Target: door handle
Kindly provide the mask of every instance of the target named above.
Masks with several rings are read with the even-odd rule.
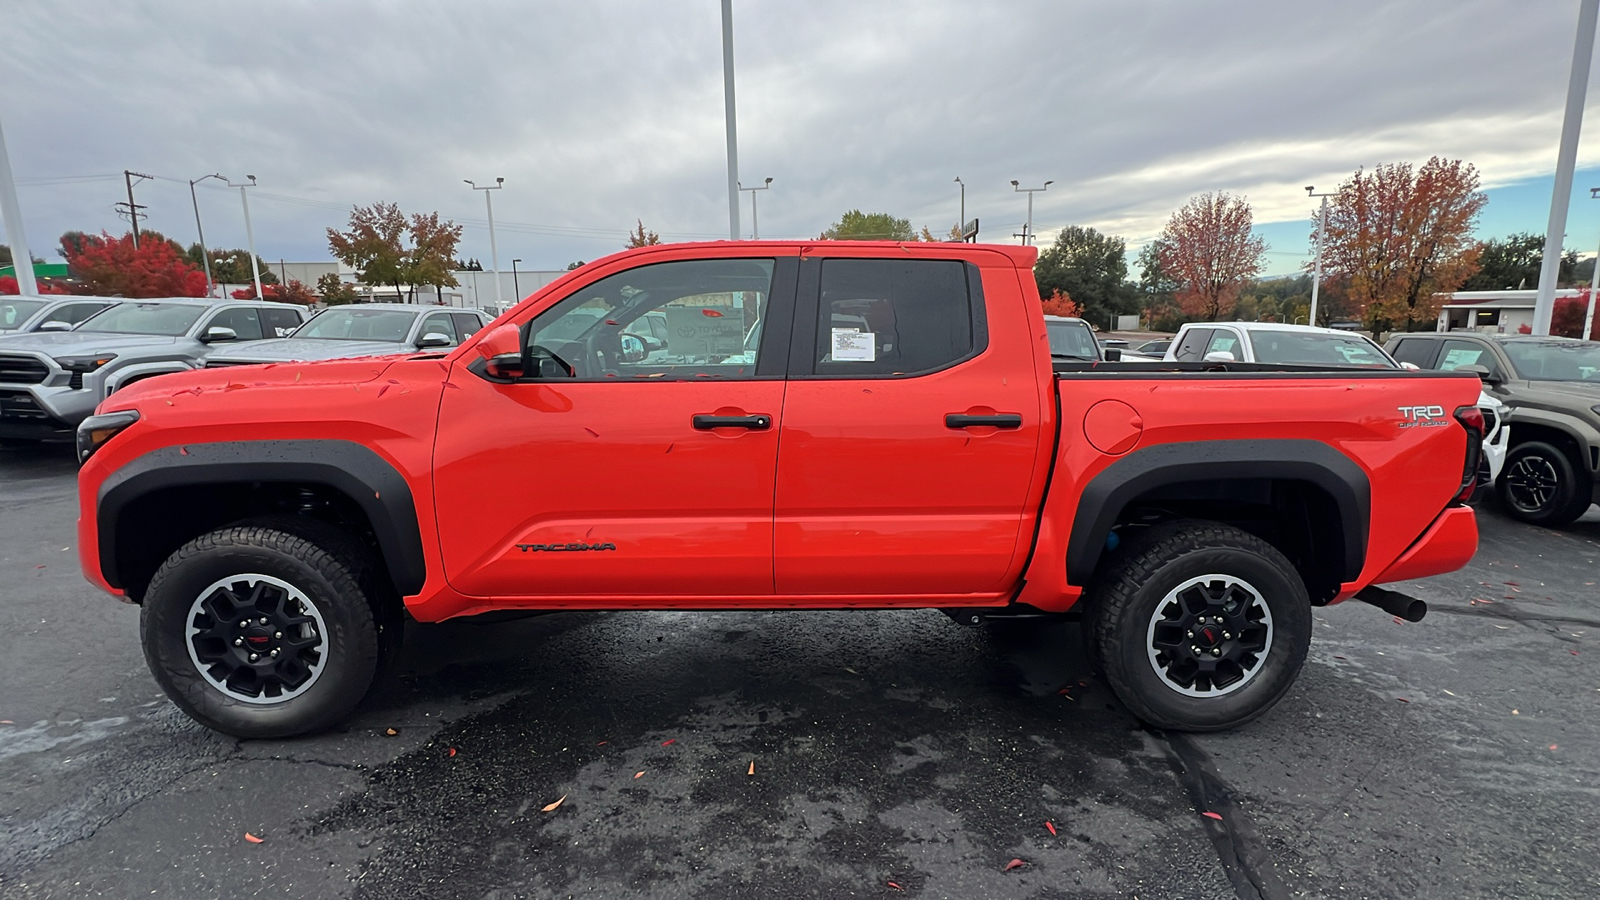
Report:
[[[704,430],[727,427],[735,427],[753,430],[765,430],[771,427],[771,419],[769,415],[760,414],[737,416],[725,416],[706,414],[697,414],[692,417],[692,424],[695,429]]]
[[[983,426],[1008,429],[1021,427],[1023,419],[1020,414],[971,415],[950,413],[945,416],[946,427],[954,429]]]

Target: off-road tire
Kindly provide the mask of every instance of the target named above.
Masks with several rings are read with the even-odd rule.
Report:
[[[1308,650],[1312,625],[1310,605],[1304,583],[1289,561],[1272,545],[1238,528],[1210,521],[1180,520],[1152,526],[1129,538],[1094,581],[1085,600],[1085,637],[1091,659],[1119,699],[1142,721],[1157,728],[1203,733],[1234,728],[1263,714],[1282,698],[1299,674]],[[1256,667],[1221,694],[1193,697],[1172,684],[1157,665],[1150,648],[1158,610],[1172,603],[1169,594],[1188,582],[1210,574],[1238,580],[1254,590],[1255,602],[1270,614],[1265,651],[1254,657]]]
[[[279,738],[324,731],[347,717],[361,701],[380,673],[380,660],[395,640],[381,634],[370,591],[373,581],[373,561],[356,540],[333,527],[307,520],[294,523],[270,521],[266,524],[243,524],[225,527],[193,539],[171,555],[156,572],[145,595],[141,615],[141,637],[148,666],[167,695],[192,718],[217,731],[240,738]],[[302,692],[285,700],[247,702],[225,692],[202,673],[191,651],[189,634],[195,605],[219,581],[247,574],[275,578],[301,592],[320,617],[320,672]]]
[[[1510,516],[1526,523],[1550,527],[1559,527],[1569,524],[1584,514],[1590,506],[1592,486],[1586,472],[1561,448],[1545,442],[1530,441],[1513,446],[1508,453],[1496,489],[1501,505]],[[1548,491],[1548,500],[1535,504],[1529,492],[1528,478],[1539,478],[1545,482],[1544,491]]]

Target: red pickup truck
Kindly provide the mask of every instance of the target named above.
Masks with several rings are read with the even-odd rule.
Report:
[[[359,703],[397,647],[403,623],[494,613],[586,609],[940,608],[965,623],[1018,615],[1081,615],[1090,657],[1138,717],[1165,729],[1220,730],[1259,716],[1286,692],[1308,652],[1313,607],[1357,597],[1414,620],[1422,604],[1374,585],[1458,569],[1477,548],[1471,494],[1481,431],[1475,375],[1231,363],[1052,362],[1029,248],[936,243],[734,242],[645,247],[588,264],[531,296],[456,349],[407,356],[199,371],[154,379],[113,394],[79,431],[82,566],[91,582],[142,607],[141,636],[152,673],[175,702],[204,725],[240,737],[284,736],[331,727]]]

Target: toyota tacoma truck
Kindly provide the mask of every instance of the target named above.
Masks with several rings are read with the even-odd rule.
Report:
[[[850,242],[721,242],[641,247],[583,266],[527,298],[456,348],[392,357],[194,371],[124,388],[79,427],[81,566],[95,585],[141,607],[141,640],[153,675],[176,704],[208,727],[239,737],[288,736],[332,727],[355,708],[395,654],[405,622],[561,610],[938,608],[964,624],[1011,616],[1078,615],[1090,657],[1125,705],[1153,727],[1202,731],[1230,728],[1262,714],[1286,693],[1308,653],[1313,608],[1355,597],[1414,621],[1426,607],[1381,585],[1458,569],[1476,552],[1477,530],[1470,506],[1482,424],[1473,374],[1265,364],[1053,362],[1028,247]]]

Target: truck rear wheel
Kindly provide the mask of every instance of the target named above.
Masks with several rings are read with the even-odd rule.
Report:
[[[217,731],[241,738],[279,738],[325,730],[349,715],[375,680],[384,646],[364,585],[371,562],[355,543],[329,527],[318,540],[272,527],[248,524],[223,528],[193,539],[168,558],[152,579],[141,612],[141,637],[148,665],[167,695],[191,717]]]
[[[1260,716],[1282,698],[1298,674],[1308,651],[1311,629],[1310,605],[1303,582],[1288,560],[1274,547],[1237,527],[1188,519],[1153,526],[1134,539],[1097,580],[1088,599],[1085,625],[1090,654],[1119,698],[1140,719],[1156,727],[1184,731],[1226,730]]]
[[[1580,481],[1581,468],[1560,448],[1546,442],[1530,441],[1515,446],[1509,452],[1497,486],[1498,495],[1505,509],[1515,518],[1527,523],[1546,526],[1564,526],[1582,516],[1590,506],[1591,490],[1586,471]]]

